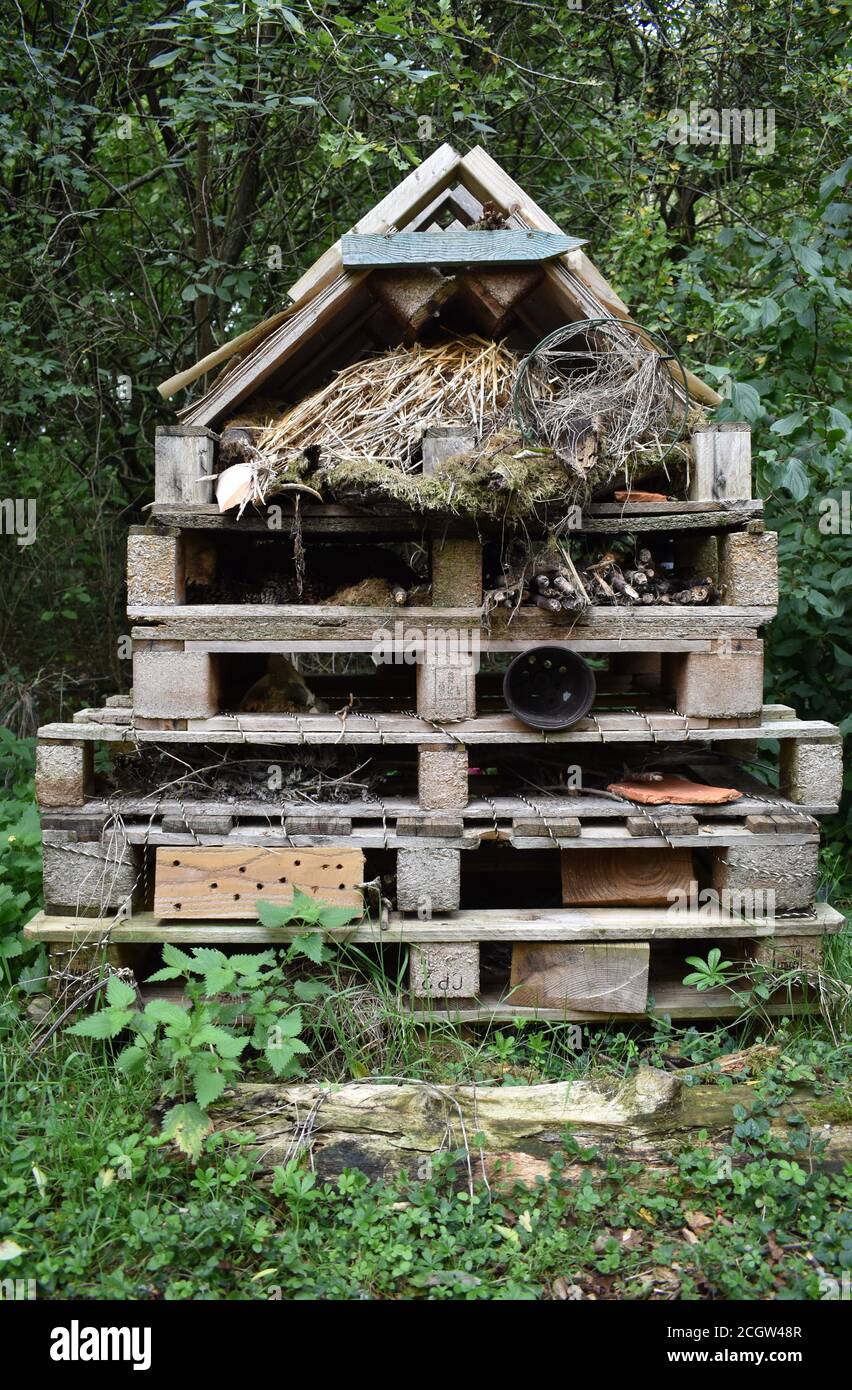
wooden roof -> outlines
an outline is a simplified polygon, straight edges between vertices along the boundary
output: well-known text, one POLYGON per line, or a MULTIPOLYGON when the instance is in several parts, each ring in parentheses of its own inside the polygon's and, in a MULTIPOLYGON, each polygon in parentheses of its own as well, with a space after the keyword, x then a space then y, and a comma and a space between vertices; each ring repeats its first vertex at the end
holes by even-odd
MULTIPOLYGON (((276 385, 298 383, 314 362, 324 360, 331 371, 349 345, 349 361, 363 348, 362 329, 379 306, 366 281, 389 272, 344 269, 341 240, 328 249, 290 288, 291 306, 227 343, 188 370, 164 382, 159 389, 166 398, 218 366, 226 365, 205 394, 180 413, 184 424, 212 425, 235 413, 240 404, 274 378, 276 385)), ((355 224, 351 233, 363 235, 436 230, 441 217, 454 216, 453 227, 460 229, 479 220, 487 203, 504 215, 506 228, 559 234, 563 231, 480 146, 463 155, 444 143, 355 224)), ((629 310, 579 245, 541 264, 522 307, 522 318, 535 340, 565 322, 602 316, 629 319, 629 310)), ((706 405, 717 405, 722 397, 692 374, 687 374, 690 396, 706 405)))

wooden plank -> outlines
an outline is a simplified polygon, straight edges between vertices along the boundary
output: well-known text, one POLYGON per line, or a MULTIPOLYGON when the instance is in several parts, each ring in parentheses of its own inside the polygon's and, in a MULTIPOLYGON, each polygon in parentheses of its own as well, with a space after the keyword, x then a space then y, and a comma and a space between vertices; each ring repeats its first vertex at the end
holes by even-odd
MULTIPOLYGON (((445 1007, 411 1007, 410 1016, 416 1022, 451 1022, 455 1024, 487 1024, 538 1021, 593 1023, 620 1017, 630 1018, 636 1015, 598 1014, 567 1006, 561 1009, 535 1008, 517 1005, 493 993, 481 996, 476 1004, 449 1004, 445 1007)), ((651 981, 647 1013, 649 1017, 669 1018, 675 1021, 693 1019, 737 1019, 746 1015, 729 988, 698 991, 671 978, 661 982, 651 981)), ((808 1000, 795 996, 761 1003, 761 1014, 784 1017, 819 1012, 818 998, 808 1000)), ((744 978, 738 982, 742 989, 748 988, 750 981, 744 978)))
POLYGON ((337 906, 362 907, 361 885, 364 877, 364 855, 359 851, 346 848, 303 849, 295 850, 205 848, 157 849, 156 858, 154 916, 167 920, 190 920, 199 916, 217 919, 256 919, 258 898, 277 904, 289 904, 293 899, 295 886, 308 895, 337 906))
POLYGON ((713 499, 749 499, 752 495, 751 460, 751 428, 747 423, 727 421, 700 426, 693 434, 691 443, 692 467, 690 482, 690 496, 692 500, 713 499))
POLYGON ((410 267, 442 267, 491 266, 539 263, 574 250, 587 243, 582 239, 560 233, 530 230, 450 231, 398 233, 392 235, 346 234, 341 240, 341 262, 345 270, 410 267))
MULTIPOLYGON (((705 908, 685 908, 674 913, 660 908, 601 909, 554 908, 461 910, 448 917, 437 915, 425 922, 392 914, 385 928, 375 921, 362 921, 344 928, 323 933, 333 940, 341 936, 362 943, 450 942, 465 941, 672 940, 702 938, 771 937, 776 931, 775 920, 755 918, 748 921, 705 908)), ((232 944, 287 942, 304 930, 301 926, 266 928, 256 922, 230 924, 208 918, 162 923, 150 912, 138 912, 126 919, 82 917, 70 914, 53 916, 40 912, 23 929, 26 939, 61 942, 107 938, 116 942, 136 943, 153 942, 232 944)), ((777 925, 784 937, 835 934, 844 929, 845 917, 827 904, 817 902, 811 912, 787 916, 777 925)))
MULTIPOLYGON (((581 532, 662 531, 736 528, 763 514, 763 502, 756 500, 739 503, 711 502, 679 502, 656 504, 591 503, 572 516, 573 528, 581 532)), ((418 534, 429 527, 460 527, 464 525, 454 513, 419 512, 402 503, 376 503, 367 508, 350 503, 300 503, 300 520, 304 533, 418 534)), ((280 531, 269 532, 267 514, 249 509, 238 520, 234 512, 220 513, 216 504, 156 503, 150 510, 152 518, 182 529, 257 531, 269 536, 287 538, 290 529, 283 525, 280 531)), ((537 517, 528 523, 530 534, 537 534, 564 515, 564 509, 541 507, 537 517)), ((506 527, 502 519, 479 518, 476 523, 483 534, 498 532, 506 527)), ((285 519, 292 514, 292 503, 281 503, 285 519)))
MULTIPOLYGON (((584 719, 567 730, 545 734, 527 727, 509 715, 491 715, 460 721, 444 731, 413 716, 382 714, 372 716, 349 714, 345 721, 333 715, 222 715, 190 722, 186 729, 135 728, 133 742, 241 744, 251 741, 271 746, 296 744, 345 745, 397 744, 436 747, 464 753, 464 745, 510 744, 663 743, 742 741, 745 726, 702 724, 678 715, 621 716, 618 720, 584 719)), ((800 739, 835 742, 838 728, 824 721, 786 720, 764 720, 748 726, 748 739, 800 739)), ((127 725, 57 723, 44 726, 38 736, 55 741, 77 740, 128 743, 127 725)), ((426 810, 455 809, 449 806, 423 806, 426 810)))
POLYGON ((647 942, 635 943, 618 942, 605 944, 571 943, 566 944, 520 943, 513 945, 509 998, 515 1006, 561 1009, 578 1009, 594 1013, 642 1014, 647 1007, 650 948, 647 942))
MULTIPOLYGON (((511 796, 495 796, 487 801, 474 797, 457 817, 420 810, 414 797, 386 797, 372 801, 353 800, 318 804, 316 814, 329 823, 349 825, 349 834, 354 821, 385 820, 410 833, 433 833, 432 827, 457 827, 459 836, 466 824, 497 819, 505 823, 524 818, 539 824, 546 818, 624 820, 636 813, 633 805, 587 793, 537 797, 534 816, 530 816, 530 802, 511 796)), ((106 817, 118 815, 127 823, 140 816, 148 824, 154 817, 185 813, 193 825, 209 817, 225 817, 235 821, 256 820, 279 824, 282 817, 306 815, 305 800, 260 801, 251 799, 227 801, 184 799, 179 803, 168 801, 156 790, 148 794, 116 792, 108 798, 90 798, 76 810, 58 809, 42 815, 43 828, 96 827, 89 838, 98 838, 106 817)), ((818 809, 816 803, 801 805, 788 801, 773 788, 764 787, 761 794, 712 807, 689 805, 654 808, 654 813, 662 810, 671 823, 697 815, 703 824, 730 819, 746 821, 752 816, 761 817, 774 825, 773 812, 795 816, 799 824, 806 824, 809 817, 832 812, 818 809)), ((736 780, 742 783, 745 776, 738 770, 736 780)))
MULTIPOLYGON (((482 629, 482 612, 475 608, 412 607, 407 609, 332 605, 194 604, 175 607, 150 606, 129 612, 130 618, 157 621, 158 628, 135 631, 133 637, 210 643, 231 640, 342 640, 355 639, 407 643, 406 629, 432 627, 482 629)), ((579 641, 618 641, 620 650, 628 650, 632 640, 710 639, 725 636, 748 638, 775 616, 775 608, 763 606, 744 607, 672 605, 632 607, 591 606, 575 624, 533 606, 520 607, 510 618, 497 610, 490 616, 490 639, 562 641, 570 646, 579 641)))
POLYGON ((214 438, 205 427, 161 426, 155 430, 155 502, 169 504, 210 504, 212 500, 212 482, 204 481, 205 476, 214 473, 214 438))
POLYGON ((341 274, 270 334, 242 361, 217 381, 203 397, 180 415, 183 422, 191 424, 209 426, 226 413, 230 412, 286 362, 305 341, 331 321, 345 305, 350 304, 361 290, 364 274, 341 274))
POLYGON ((562 894, 564 904, 599 906, 623 904, 629 906, 650 906, 672 904, 677 900, 675 894, 689 892, 690 884, 695 881, 692 852, 689 848, 679 846, 672 849, 652 849, 624 848, 588 851, 584 849, 561 850, 562 894))
MULTIPOLYGON (((451 145, 444 143, 437 149, 349 229, 355 234, 384 233, 394 227, 403 226, 455 180, 462 158, 451 145)), ((337 241, 289 288, 289 295, 293 301, 300 303, 337 275, 341 265, 341 242, 337 241)))

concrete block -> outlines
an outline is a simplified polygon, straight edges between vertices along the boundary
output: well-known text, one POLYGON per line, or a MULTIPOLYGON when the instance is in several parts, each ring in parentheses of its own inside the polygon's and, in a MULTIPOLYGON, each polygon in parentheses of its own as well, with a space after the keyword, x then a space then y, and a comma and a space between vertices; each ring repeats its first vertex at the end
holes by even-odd
POLYGON ((453 848, 398 848, 397 855, 397 906, 399 911, 417 912, 425 921, 434 914, 458 910, 460 898, 460 851, 453 848))

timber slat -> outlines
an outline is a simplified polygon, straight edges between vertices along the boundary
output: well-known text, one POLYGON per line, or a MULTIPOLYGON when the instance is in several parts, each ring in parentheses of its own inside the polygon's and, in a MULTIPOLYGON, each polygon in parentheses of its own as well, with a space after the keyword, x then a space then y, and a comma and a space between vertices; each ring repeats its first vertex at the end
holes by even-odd
POLYGON ((268 745, 314 744, 339 746, 381 744, 415 745, 494 744, 670 743, 737 740, 794 739, 837 741, 837 727, 822 720, 764 719, 752 724, 741 722, 714 723, 672 714, 602 716, 595 720, 583 719, 567 730, 542 734, 506 714, 456 722, 442 727, 408 714, 350 715, 344 720, 332 715, 223 715, 188 721, 186 729, 129 728, 126 723, 51 723, 39 729, 39 739, 56 742, 77 741, 238 744, 253 742, 268 745))
MULTIPOLYGON (((764 918, 747 919, 691 908, 676 912, 659 908, 614 908, 494 909, 467 910, 422 921, 392 913, 386 928, 371 920, 323 933, 327 938, 377 944, 404 944, 408 942, 671 940, 698 938, 745 938, 833 934, 841 930, 846 919, 828 904, 816 903, 811 913, 778 918, 776 923, 764 918)), ((39 913, 23 929, 26 939, 58 943, 85 942, 209 944, 286 943, 305 930, 301 927, 264 928, 261 924, 204 920, 162 923, 151 913, 136 913, 128 918, 89 918, 39 913)))
MULTIPOLYGON (((417 634, 404 640, 405 629, 418 629, 421 643, 426 629, 480 631, 484 624, 480 608, 410 607, 366 608, 326 605, 188 604, 128 608, 129 619, 159 624, 156 628, 134 629, 133 638, 200 642, 286 640, 367 640, 372 648, 383 642, 417 641, 417 634)), ((517 609, 510 621, 498 611, 491 614, 488 629, 480 636, 484 649, 497 650, 496 641, 558 640, 572 646, 584 642, 618 642, 618 650, 630 650, 631 639, 655 640, 658 650, 688 649, 659 646, 674 639, 692 640, 728 636, 750 639, 776 615, 774 606, 672 605, 666 606, 590 607, 574 625, 536 607, 517 609)))

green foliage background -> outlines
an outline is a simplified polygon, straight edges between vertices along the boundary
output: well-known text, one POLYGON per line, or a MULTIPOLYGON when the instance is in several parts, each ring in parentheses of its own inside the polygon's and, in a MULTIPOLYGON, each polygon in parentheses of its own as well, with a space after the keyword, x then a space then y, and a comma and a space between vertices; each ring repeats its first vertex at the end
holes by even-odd
POLYGON ((159 381, 286 302, 286 288, 328 243, 444 138, 464 149, 482 142, 567 231, 588 238, 592 255, 643 323, 664 329, 694 369, 725 391, 723 414, 752 422, 762 490, 782 539, 783 600, 771 637, 769 696, 851 729, 852 653, 848 616, 852 582, 852 535, 821 531, 823 499, 852 488, 847 362, 852 325, 848 270, 848 5, 812 0, 767 0, 759 6, 726 0, 583 0, 582 6, 509 0, 484 6, 448 0, 292 3, 187 3, 19 0, 0 55, 3 217, 0 245, 4 355, 0 360, 4 495, 36 498, 38 541, 26 548, 1 535, 4 581, 0 589, 0 720, 27 734, 40 719, 130 684, 120 650, 125 529, 151 497, 153 430, 174 415, 155 390, 159 381), (774 148, 670 143, 668 112, 702 107, 774 110, 774 148), (121 401, 119 377, 130 379, 131 400, 121 401))

